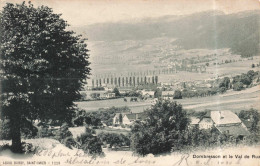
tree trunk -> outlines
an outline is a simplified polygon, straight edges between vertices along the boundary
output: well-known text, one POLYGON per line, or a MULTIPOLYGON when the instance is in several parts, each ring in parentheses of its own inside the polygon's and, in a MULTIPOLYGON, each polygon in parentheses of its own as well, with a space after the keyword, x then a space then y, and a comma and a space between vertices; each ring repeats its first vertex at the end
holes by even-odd
POLYGON ((12 146, 12 151, 16 153, 20 153, 22 152, 21 139, 21 130, 20 132, 21 128, 20 126, 21 121, 20 117, 17 113, 16 115, 12 115, 14 116, 10 118, 11 130, 12 146))

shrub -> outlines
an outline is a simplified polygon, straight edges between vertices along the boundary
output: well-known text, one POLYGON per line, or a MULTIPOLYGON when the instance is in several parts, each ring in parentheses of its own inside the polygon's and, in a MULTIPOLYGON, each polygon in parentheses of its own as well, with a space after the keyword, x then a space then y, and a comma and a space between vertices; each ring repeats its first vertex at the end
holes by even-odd
POLYGON ((65 146, 71 149, 73 148, 71 147, 75 147, 77 144, 73 137, 66 137, 63 142, 65 146))
POLYGON ((119 92, 118 88, 115 87, 112 92, 115 93, 115 96, 121 96, 120 92, 119 92))
POLYGON ((173 97, 175 99, 182 99, 182 95, 181 91, 177 90, 175 90, 173 97))
POLYGON ((222 94, 222 93, 226 92, 227 88, 226 90, 226 87, 220 87, 218 90, 218 92, 222 94))
POLYGON ((46 126, 41 126, 38 131, 38 137, 42 138, 47 137, 53 137, 54 135, 51 130, 48 130, 50 129, 46 126))
POLYGON ((102 150, 102 146, 101 148, 102 143, 98 137, 94 135, 95 133, 95 131, 86 127, 86 132, 77 137, 77 139, 76 139, 79 143, 80 147, 85 153, 90 155, 94 157, 98 155, 104 155, 103 151, 102 150))
MULTIPOLYGON (((24 120, 22 124, 21 125, 21 134, 22 138, 35 138, 33 137, 37 136, 38 129, 29 122, 30 121, 24 120)), ((6 140, 10 140, 11 138, 10 128, 10 124, 9 120, 6 120, 2 121, 1 119, 0 124, 0 139, 6 140)))
POLYGON ((29 139, 33 138, 37 136, 38 130, 32 123, 32 122, 29 121, 25 119, 21 125, 21 134, 22 138, 29 139))
POLYGON ((22 149, 23 153, 25 153, 26 154, 35 152, 36 148, 34 147, 33 146, 31 143, 22 142, 22 149))
POLYGON ((7 150, 11 150, 11 145, 7 144, 3 144, 5 145, 0 145, 0 152, 7 150))
MULTIPOLYGON (((21 142, 22 151, 20 152, 25 154, 34 153, 36 151, 37 147, 34 147, 32 144, 32 143, 21 142)), ((0 145, 0 152, 7 150, 12 150, 12 149, 11 145, 7 144, 3 144, 5 145, 0 145)))
POLYGON ((98 134, 98 138, 104 143, 102 144, 109 144, 109 146, 111 149, 114 145, 117 148, 123 146, 130 146, 130 136, 126 136, 122 134, 112 133, 108 133, 100 132, 102 133, 98 134))
POLYGON ((84 117, 82 116, 77 117, 74 121, 73 121, 76 126, 82 126, 84 123, 84 117))
POLYGON ((243 83, 241 82, 236 82, 235 84, 234 82, 233 89, 233 90, 238 91, 242 90, 243 88, 243 83))
POLYGON ((57 133, 56 138, 62 143, 64 143, 64 140, 68 137, 72 137, 72 133, 70 132, 68 128, 69 128, 68 124, 64 123, 61 127, 59 131, 57 133))

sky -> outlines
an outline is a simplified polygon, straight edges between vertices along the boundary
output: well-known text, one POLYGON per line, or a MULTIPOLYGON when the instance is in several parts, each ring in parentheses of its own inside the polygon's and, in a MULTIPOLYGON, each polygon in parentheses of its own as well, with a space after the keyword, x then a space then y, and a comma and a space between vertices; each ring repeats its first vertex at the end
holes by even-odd
MULTIPOLYGON (((71 26, 80 26, 94 24, 96 23, 129 21, 138 20, 136 21, 146 18, 151 18, 164 16, 169 15, 185 15, 205 11, 214 10, 218 10, 222 11, 227 14, 250 10, 259 10, 259 0, 192 0, 30 0, 36 6, 42 5, 46 5, 54 9, 54 13, 62 13, 62 18, 68 21, 71 26)), ((21 3, 21 0, 0 0, 1 9, 6 2, 17 3, 21 3)))

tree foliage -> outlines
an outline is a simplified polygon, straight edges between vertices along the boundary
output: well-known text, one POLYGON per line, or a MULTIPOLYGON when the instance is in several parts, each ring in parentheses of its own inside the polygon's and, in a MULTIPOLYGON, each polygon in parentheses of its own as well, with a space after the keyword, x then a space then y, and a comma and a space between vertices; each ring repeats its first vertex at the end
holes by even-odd
POLYGON ((82 148, 85 153, 94 156, 99 155, 103 155, 102 149, 101 147, 102 143, 98 137, 96 136, 95 135, 95 131, 87 127, 86 126, 85 132, 79 136, 78 136, 76 140, 79 142, 80 146, 80 148, 82 148))
POLYGON ((182 99, 182 94, 180 90, 175 90, 174 93, 173 98, 176 99, 182 99))
POLYGON ((20 124, 23 122, 21 117, 32 120, 39 119, 43 121, 51 119, 65 121, 70 121, 74 113, 74 106, 73 101, 80 99, 79 89, 81 88, 90 71, 86 46, 85 41, 78 36, 72 31, 65 30, 68 25, 58 14, 54 14, 51 8, 44 6, 36 8, 30 3, 27 6, 24 1, 22 4, 15 4, 7 3, 1 12, 1 18, 0 23, 1 31, 0 51, 1 57, 0 66, 3 73, 1 76, 1 98, 2 118, 10 118, 13 146, 18 152, 21 146, 20 135, 20 124))
POLYGON ((242 90, 243 88, 243 83, 241 82, 237 82, 233 84, 233 90, 238 91, 242 90))
POLYGON ((176 147, 180 147, 185 142, 182 142, 184 136, 188 126, 189 120, 187 116, 185 111, 183 110, 181 105, 171 101, 167 100, 159 100, 156 104, 152 106, 152 108, 147 111, 148 118, 143 122, 136 122, 132 128, 131 133, 131 145, 133 150, 137 153, 141 155, 145 155, 150 153, 154 154, 158 154, 165 153, 169 152, 176 147))
POLYGON ((251 124, 249 128, 250 131, 253 132, 259 132, 259 129, 258 124, 260 119, 260 115, 258 111, 254 109, 252 109, 245 111, 246 110, 242 110, 239 114, 239 118, 243 120, 251 122, 250 124, 251 124))
POLYGON ((112 133, 107 133, 101 132, 98 136, 103 143, 104 144, 109 144, 110 149, 111 148, 114 147, 118 148, 124 146, 130 146, 130 140, 129 136, 126 136, 122 134, 112 133))
POLYGON ((116 94, 115 95, 116 97, 121 96, 119 91, 118 88, 115 87, 112 92, 116 94))
POLYGON ((229 89, 230 85, 230 78, 228 77, 224 77, 222 81, 220 82, 219 87, 219 88, 224 87, 225 89, 229 89))

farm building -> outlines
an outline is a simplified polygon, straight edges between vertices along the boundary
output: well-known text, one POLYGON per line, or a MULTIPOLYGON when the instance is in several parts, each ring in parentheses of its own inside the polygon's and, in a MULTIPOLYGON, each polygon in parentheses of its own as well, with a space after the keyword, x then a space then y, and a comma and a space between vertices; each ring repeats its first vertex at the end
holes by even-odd
POLYGON ((116 125, 122 124, 125 125, 129 126, 133 124, 132 123, 136 121, 137 120, 143 120, 147 117, 146 116, 144 113, 118 113, 114 116, 113 120, 113 124, 116 125), (119 121, 121 115, 122 117, 122 122, 119 121))
POLYGON ((109 99, 110 98, 114 98, 115 97, 115 93, 109 92, 105 92, 107 93, 104 93, 102 97, 105 98, 109 99))
POLYGON ((165 99, 173 99, 174 93, 174 91, 162 91, 162 98, 165 99))
POLYGON ((191 127, 199 126, 200 129, 209 129, 213 127, 215 127, 219 132, 223 134, 227 134, 234 137, 242 139, 243 139, 250 134, 246 126, 245 125, 239 118, 236 114, 228 110, 224 110, 226 111, 213 111, 209 112, 201 118, 193 117, 190 118, 191 121, 190 126, 191 127))
POLYGON ((190 117, 191 122, 190 123, 190 127, 195 127, 199 126, 200 119, 196 117, 190 117))
POLYGON ((228 134, 235 137, 239 137, 242 139, 250 134, 249 133, 249 132, 244 124, 239 118, 236 114, 230 111, 212 111, 211 113, 211 117, 214 123, 214 125, 218 130, 219 132, 223 133, 228 134))
POLYGON ((145 90, 141 91, 142 96, 148 98, 154 98, 154 91, 143 91, 145 90))

